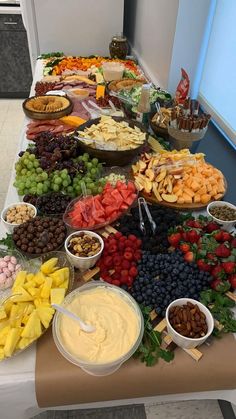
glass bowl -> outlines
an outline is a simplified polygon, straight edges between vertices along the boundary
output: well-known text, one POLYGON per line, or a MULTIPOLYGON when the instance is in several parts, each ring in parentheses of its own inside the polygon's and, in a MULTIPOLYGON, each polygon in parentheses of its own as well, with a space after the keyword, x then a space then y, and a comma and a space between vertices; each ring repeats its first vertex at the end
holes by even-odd
POLYGON ((93 225, 86 226, 81 223, 74 225, 69 215, 70 213, 78 202, 83 203, 80 206, 81 211, 80 212, 82 215, 84 220, 89 220, 90 213, 96 214, 97 210, 95 206, 95 202, 92 195, 85 196, 80 196, 74 199, 68 206, 63 216, 63 220, 68 229, 73 231, 82 230, 97 230, 115 222, 121 217, 128 213, 132 207, 137 201, 138 193, 136 190, 136 197, 130 205, 120 213, 115 215, 105 222, 101 223, 96 223, 95 221, 93 225), (89 202, 92 204, 89 206, 89 211, 86 205, 86 199, 89 198, 89 202), (93 208, 90 207, 93 206, 93 208))
POLYGON ((127 292, 120 288, 102 281, 93 281, 83 286, 78 288, 68 295, 63 302, 62 305, 66 308, 68 304, 72 302, 76 296, 86 291, 92 290, 101 287, 107 291, 118 294, 120 298, 124 299, 127 304, 133 309, 137 317, 138 323, 138 332, 135 340, 128 352, 111 362, 103 363, 99 363, 91 362, 79 359, 74 353, 71 353, 64 343, 61 334, 60 328, 63 315, 58 312, 55 314, 53 322, 53 336, 55 344, 62 355, 69 361, 82 369, 89 374, 96 376, 101 376, 110 375, 120 368, 122 364, 130 358, 136 351, 142 340, 144 329, 144 323, 141 311, 135 300, 127 292))
MULTIPOLYGON (((57 244, 54 249, 47 249, 44 253, 43 250, 43 246, 42 248, 42 252, 40 253, 31 253, 25 250, 23 250, 17 245, 17 241, 18 240, 14 239, 14 235, 16 234, 16 227, 13 232, 13 239, 16 249, 22 253, 22 254, 28 258, 32 258, 39 257, 42 255, 49 253, 47 252, 57 251, 63 248, 65 239, 66 239, 67 233, 65 225, 64 224, 65 229, 64 236, 64 238, 61 243, 57 244)), ((45 242, 45 246, 47 245, 48 247, 48 240, 50 239, 49 235, 50 231, 49 232, 48 227, 44 227, 44 229, 41 233, 39 238, 37 239, 45 242)), ((52 220, 55 222, 56 217, 42 216, 37 216, 37 219, 44 219, 46 223, 47 221, 48 223, 48 219, 52 220)), ((28 221, 23 225, 27 224, 30 224, 31 222, 37 220, 35 219, 33 220, 28 221)), ((58 219, 59 221, 63 221, 59 218, 58 219)), ((34 230, 33 232, 30 234, 34 234, 34 230)))
MULTIPOLYGON (((66 291, 66 294, 71 291, 74 281, 74 267, 67 258, 64 252, 53 251, 32 260, 24 260, 23 265, 23 270, 25 270, 29 273, 36 273, 39 269, 42 264, 43 263, 52 258, 58 258, 58 262, 57 264, 58 268, 69 267, 69 282, 68 287, 66 291)), ((3 359, 8 359, 19 354, 34 344, 34 342, 44 334, 48 328, 45 328, 41 322, 42 331, 41 335, 37 338, 30 342, 29 345, 22 349, 17 349, 13 352, 11 356, 3 359)), ((11 299, 14 295, 10 289, 7 289, 5 295, 0 296, 0 311, 2 307, 4 307, 7 302, 11 303, 11 299)), ((3 328, 8 325, 13 321, 19 319, 19 315, 14 315, 16 316, 6 319, 0 320, 0 333, 3 328)), ((32 300, 27 303, 30 305, 34 304, 34 300, 32 300)), ((53 318, 50 323, 49 327, 51 326, 53 318)), ((1 361, 1 355, 0 358, 1 361)))
MULTIPOLYGON (((6 256, 14 256, 17 260, 17 264, 20 264, 22 268, 23 266, 24 268, 25 262, 26 260, 22 254, 22 253, 15 249, 6 249, 2 247, 0 247, 0 258, 4 258, 6 256)), ((0 287, 0 300, 6 296, 7 296, 9 291, 10 291, 14 281, 14 278, 12 281, 12 284, 6 288, 4 288, 0 287)))
POLYGON ((38 197, 37 198, 35 206, 36 206, 38 215, 43 216, 53 217, 62 218, 67 206, 72 199, 72 198, 65 194, 58 192, 51 192, 46 194, 45 194, 38 197), (57 198, 61 197, 63 200, 63 196, 66 197, 67 201, 68 201, 66 206, 64 210, 63 211, 59 213, 49 212, 48 213, 43 211, 42 207, 41 209, 40 201, 46 197, 52 197, 52 200, 55 196, 57 198))

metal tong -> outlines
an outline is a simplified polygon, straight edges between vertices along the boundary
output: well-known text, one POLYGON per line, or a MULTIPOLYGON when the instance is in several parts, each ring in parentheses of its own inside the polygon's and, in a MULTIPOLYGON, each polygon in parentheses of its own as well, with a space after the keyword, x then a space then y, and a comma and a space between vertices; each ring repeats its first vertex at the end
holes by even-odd
POLYGON ((147 215, 151 228, 153 235, 155 234, 156 230, 156 224, 153 219, 148 207, 146 200, 142 197, 138 198, 139 216, 140 221, 139 225, 140 229, 144 236, 145 234, 146 236, 146 230, 144 221, 142 211, 141 205, 143 205, 147 215))

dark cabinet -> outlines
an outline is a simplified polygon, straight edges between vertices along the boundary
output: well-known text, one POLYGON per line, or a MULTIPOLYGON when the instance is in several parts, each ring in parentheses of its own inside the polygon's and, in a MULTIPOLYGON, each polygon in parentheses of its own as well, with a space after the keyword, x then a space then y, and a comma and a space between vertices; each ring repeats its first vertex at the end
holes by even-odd
POLYGON ((6 14, 0 14, 0 97, 4 98, 8 97, 13 98, 23 98, 29 96, 30 89, 32 82, 32 76, 26 31, 23 24, 21 15, 14 14, 10 15, 6 14))

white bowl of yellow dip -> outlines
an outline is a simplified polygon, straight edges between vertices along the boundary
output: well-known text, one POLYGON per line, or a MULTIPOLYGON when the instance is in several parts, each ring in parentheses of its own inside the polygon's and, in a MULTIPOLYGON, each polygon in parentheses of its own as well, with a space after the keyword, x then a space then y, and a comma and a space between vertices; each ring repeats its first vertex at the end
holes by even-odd
POLYGON ((68 294, 62 305, 82 318, 87 323, 96 327, 95 332, 87 333, 81 330, 79 323, 68 317, 58 312, 55 314, 53 322, 53 335, 54 341, 59 351, 67 360, 83 369, 87 373, 97 376, 105 376, 113 373, 126 361, 134 354, 141 342, 144 330, 143 317, 140 309, 137 303, 127 292, 120 288, 102 281, 92 281, 68 294))

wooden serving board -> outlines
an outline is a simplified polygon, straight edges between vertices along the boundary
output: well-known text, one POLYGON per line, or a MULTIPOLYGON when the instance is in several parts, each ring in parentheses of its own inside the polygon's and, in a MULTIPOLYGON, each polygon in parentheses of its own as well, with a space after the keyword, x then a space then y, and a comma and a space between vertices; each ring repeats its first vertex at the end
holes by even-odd
MULTIPOLYGON (((181 211, 181 210, 188 211, 200 210, 205 209, 207 205, 211 202, 213 202, 213 200, 210 201, 206 204, 195 203, 189 204, 167 203, 169 202, 163 201, 158 201, 154 195, 153 193, 151 196, 141 191, 138 193, 145 198, 147 202, 158 205, 174 209, 181 211)), ((217 200, 221 201, 224 196, 226 192, 225 190, 225 193, 217 200)), ((225 179, 226 191, 227 189, 227 184, 225 179)))
MULTIPOLYGON (((163 338, 162 346, 166 349, 173 351, 178 347, 173 341, 171 336, 167 332, 167 324, 165 319, 160 316, 153 310, 150 314, 150 318, 152 322, 153 331, 154 330, 162 333, 162 340, 163 338)), ((201 346, 201 350, 203 349, 203 352, 196 348, 192 349, 186 349, 180 348, 184 351, 195 361, 200 361, 204 354, 204 345, 211 345, 210 338, 201 346)), ((82 274, 81 279, 83 283, 94 279, 99 277, 100 267, 95 267, 90 269, 82 274)), ((105 238, 109 237, 109 234, 115 233, 118 231, 110 225, 96 232, 105 238)), ((225 294, 233 301, 236 302, 236 295, 230 291, 225 294)), ((223 326, 216 320, 214 320, 215 326, 218 330, 222 330, 223 326)))

